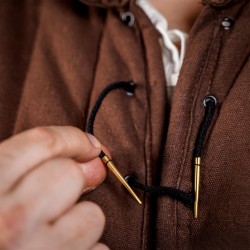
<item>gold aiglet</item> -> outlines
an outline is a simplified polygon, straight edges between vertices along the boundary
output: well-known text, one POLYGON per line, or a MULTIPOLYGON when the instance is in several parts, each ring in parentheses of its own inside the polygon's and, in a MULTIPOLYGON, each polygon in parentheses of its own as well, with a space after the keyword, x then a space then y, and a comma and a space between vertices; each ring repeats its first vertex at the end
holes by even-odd
POLYGON ((201 157, 195 157, 195 165, 194 182, 194 193, 195 197, 194 202, 194 218, 197 218, 198 216, 198 205, 199 199, 200 183, 200 171, 201 161, 201 157))
POLYGON ((126 181, 120 173, 113 162, 112 161, 108 156, 104 154, 101 158, 101 159, 103 162, 110 170, 118 179, 130 193, 136 200, 139 204, 142 204, 141 200, 138 197, 126 181))

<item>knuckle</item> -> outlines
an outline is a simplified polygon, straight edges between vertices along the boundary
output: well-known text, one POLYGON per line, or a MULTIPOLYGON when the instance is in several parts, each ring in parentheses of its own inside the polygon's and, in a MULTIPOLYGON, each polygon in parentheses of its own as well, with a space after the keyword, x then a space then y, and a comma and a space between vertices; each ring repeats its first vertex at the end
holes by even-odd
POLYGON ((50 141, 52 137, 50 129, 47 127, 38 127, 31 129, 29 132, 29 137, 36 140, 49 141, 50 141))
POLYGON ((32 129, 31 129, 29 133, 29 137, 35 141, 37 141, 41 142, 45 144, 49 152, 49 153, 54 154, 59 151, 63 144, 59 143, 57 137, 51 128, 47 127, 37 127, 32 129))

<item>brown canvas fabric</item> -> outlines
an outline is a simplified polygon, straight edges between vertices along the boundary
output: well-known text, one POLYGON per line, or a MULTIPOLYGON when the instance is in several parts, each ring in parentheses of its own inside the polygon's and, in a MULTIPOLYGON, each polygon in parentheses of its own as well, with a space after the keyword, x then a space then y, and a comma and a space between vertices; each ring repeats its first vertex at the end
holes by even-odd
POLYGON ((170 186, 188 192, 193 190, 193 172, 192 161, 194 145, 204 113, 203 98, 210 93, 217 97, 218 103, 214 119, 206 137, 201 174, 201 194, 198 220, 193 218, 193 210, 166 196, 155 197, 136 191, 143 200, 143 206, 138 205, 116 179, 110 174, 102 186, 83 198, 99 203, 108 219, 102 240, 112 249, 249 249, 250 245, 250 91, 250 25, 250 2, 246 0, 204 1, 204 7, 191 31, 184 63, 170 109, 166 96, 166 86, 159 42, 159 35, 143 12, 136 6, 134 1, 95 1, 57 0, 2 0, 0 4, 0 136, 1 140, 26 129, 37 126, 54 125, 70 125, 85 129, 87 119, 99 93, 112 82, 132 79, 137 85, 134 96, 129 96, 121 90, 114 91, 106 98, 97 116, 95 126, 95 134, 109 149, 114 160, 123 174, 135 174, 140 182, 150 185, 170 186), (135 15, 135 24, 130 28, 121 21, 121 14, 129 10, 135 15), (224 17, 230 17, 235 23, 228 31, 220 25, 224 17))

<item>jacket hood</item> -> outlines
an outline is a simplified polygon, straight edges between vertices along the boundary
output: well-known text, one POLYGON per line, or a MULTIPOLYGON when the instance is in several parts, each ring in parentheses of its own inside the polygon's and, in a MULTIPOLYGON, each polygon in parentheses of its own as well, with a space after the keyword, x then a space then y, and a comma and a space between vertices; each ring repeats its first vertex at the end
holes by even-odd
MULTIPOLYGON (((137 0, 79 0, 82 2, 88 5, 90 5, 102 7, 121 7, 129 3, 130 2, 134 2, 137 0)), ((207 4, 214 7, 224 7, 228 5, 229 3, 233 2, 237 2, 237 0, 200 0, 205 4, 207 4)))

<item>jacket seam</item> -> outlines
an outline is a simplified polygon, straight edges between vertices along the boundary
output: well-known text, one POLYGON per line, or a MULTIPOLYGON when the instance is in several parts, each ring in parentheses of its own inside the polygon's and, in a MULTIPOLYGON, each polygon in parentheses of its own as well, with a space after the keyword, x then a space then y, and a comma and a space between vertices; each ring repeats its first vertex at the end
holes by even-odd
MULTIPOLYGON (((100 56, 101 53, 100 53, 102 41, 104 36, 104 32, 106 24, 107 17, 105 17, 105 22, 102 29, 98 42, 96 57, 95 63, 94 64, 92 80, 92 84, 89 93, 88 101, 86 102, 87 104, 86 110, 84 115, 86 116, 84 117, 89 117, 90 109, 89 110, 92 95, 93 93, 94 86, 96 82, 96 73, 100 56)), ((87 122, 87 118, 84 125, 86 126, 87 122)))
MULTIPOLYGON (((196 79, 197 79, 198 84, 196 84, 196 91, 193 91, 191 98, 193 101, 190 111, 188 120, 189 122, 189 126, 188 126, 186 139, 182 149, 182 154, 180 155, 184 155, 182 159, 181 157, 180 164, 181 166, 179 172, 177 182, 177 188, 180 188, 182 176, 183 176, 184 168, 186 164, 188 156, 188 150, 190 147, 190 140, 193 130, 193 125, 195 112, 197 105, 197 101, 201 91, 201 86, 203 85, 202 80, 207 73, 206 72, 206 67, 208 60, 211 56, 212 49, 216 47, 215 46, 219 46, 219 48, 216 48, 216 56, 218 56, 219 51, 220 51, 220 45, 217 44, 221 41, 217 41, 215 45, 213 41, 207 50, 208 53, 204 53, 208 56, 204 57, 204 58, 202 62, 202 66, 196 79)), ((218 33, 214 34, 214 33, 218 27, 217 28, 216 21, 209 37, 209 40, 214 41, 218 40, 218 33)), ((176 201, 175 204, 175 208, 176 218, 177 228, 178 226, 178 209, 179 205, 176 201)), ((178 248, 179 237, 178 232, 177 234, 178 228, 176 231, 176 247, 178 248)), ((215 62, 212 68, 212 72, 213 72, 216 66, 217 62, 215 62)), ((210 77, 208 78, 211 78, 212 73, 210 72, 209 71, 210 77)), ((210 80, 209 83, 209 87, 211 83, 211 81, 210 80)), ((219 19, 221 14, 220 12, 219 17, 219 19)), ((190 231, 189 233, 189 238, 190 236, 190 231)))
POLYGON ((37 42, 37 38, 39 33, 41 15, 43 7, 43 1, 41 1, 39 8, 41 10, 36 12, 39 13, 40 13, 38 18, 37 19, 37 24, 34 36, 31 50, 29 60, 25 74, 23 81, 23 85, 21 90, 20 93, 16 111, 15 118, 13 121, 12 127, 11 130, 11 134, 14 134, 16 130, 16 127, 19 117, 20 110, 23 97, 23 94, 25 87, 28 75, 29 75, 30 68, 32 63, 32 58, 34 54, 34 49, 37 42))

